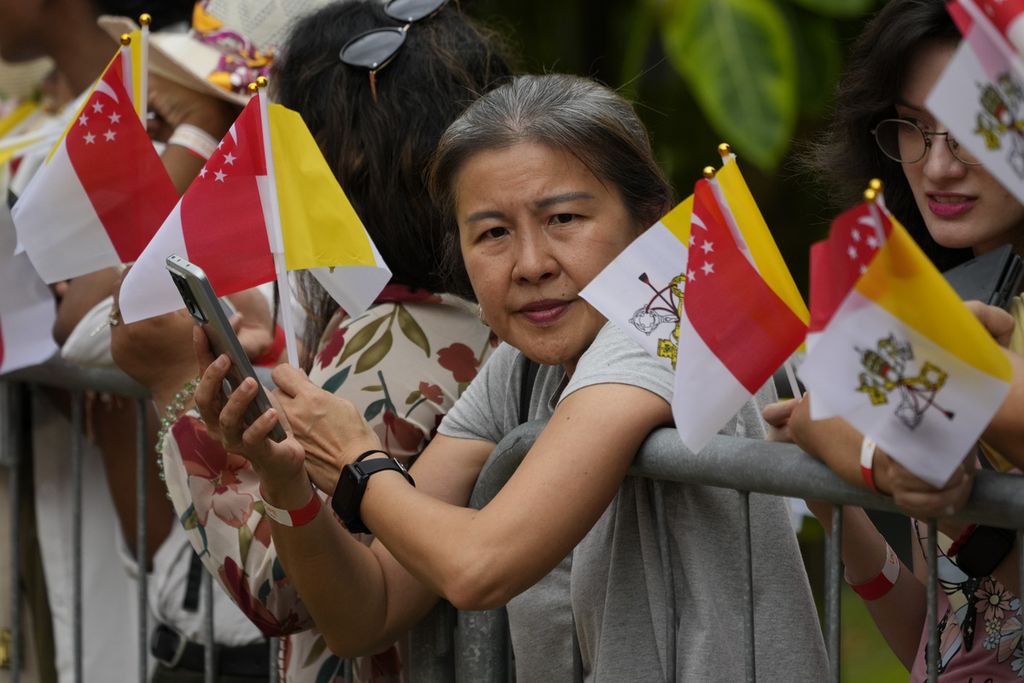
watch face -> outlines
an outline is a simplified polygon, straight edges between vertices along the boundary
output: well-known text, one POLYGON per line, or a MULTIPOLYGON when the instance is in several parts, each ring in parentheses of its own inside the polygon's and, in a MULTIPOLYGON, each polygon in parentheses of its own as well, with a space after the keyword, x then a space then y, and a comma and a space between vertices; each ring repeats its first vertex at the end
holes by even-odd
POLYGON ((358 514, 358 508, 360 497, 359 484, 357 474, 352 465, 346 465, 342 471, 332 499, 332 507, 346 525, 358 514))

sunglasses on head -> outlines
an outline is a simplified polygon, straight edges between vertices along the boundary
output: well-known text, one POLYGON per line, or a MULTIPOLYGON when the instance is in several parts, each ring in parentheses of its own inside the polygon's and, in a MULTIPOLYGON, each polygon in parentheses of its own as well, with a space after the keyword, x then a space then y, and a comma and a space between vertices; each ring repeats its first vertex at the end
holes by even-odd
POLYGON ((341 49, 339 55, 340 61, 349 66, 365 68, 369 71, 371 91, 375 102, 377 98, 376 85, 376 73, 390 62, 404 43, 408 29, 413 23, 433 16, 445 6, 449 0, 389 0, 384 6, 385 14, 396 21, 403 22, 404 26, 373 29, 353 37, 341 49))

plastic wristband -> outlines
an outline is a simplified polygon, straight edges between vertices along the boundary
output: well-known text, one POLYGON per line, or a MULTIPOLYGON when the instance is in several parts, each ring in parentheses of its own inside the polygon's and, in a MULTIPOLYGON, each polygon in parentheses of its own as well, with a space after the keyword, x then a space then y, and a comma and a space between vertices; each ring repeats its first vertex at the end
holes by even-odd
POLYGON ((860 464, 862 477, 870 490, 874 492, 878 492, 874 479, 873 468, 873 463, 876 447, 876 442, 869 437, 865 436, 862 441, 860 453, 860 464))
POLYGON ((184 147, 204 160, 208 160, 218 146, 218 141, 210 134, 198 127, 187 123, 183 123, 177 126, 166 144, 184 147))
POLYGON ((271 505, 267 500, 260 484, 260 494, 263 501, 265 513, 273 521, 286 527, 297 527, 305 525, 315 519, 321 508, 321 498, 315 489, 311 487, 311 498, 305 505, 298 509, 288 510, 271 505))
POLYGON ((876 577, 864 583, 858 584, 852 584, 846 576, 847 582, 851 587, 863 600, 870 601, 879 599, 888 593, 898 580, 901 570, 901 562, 891 547, 887 543, 886 548, 886 559, 881 571, 876 577))

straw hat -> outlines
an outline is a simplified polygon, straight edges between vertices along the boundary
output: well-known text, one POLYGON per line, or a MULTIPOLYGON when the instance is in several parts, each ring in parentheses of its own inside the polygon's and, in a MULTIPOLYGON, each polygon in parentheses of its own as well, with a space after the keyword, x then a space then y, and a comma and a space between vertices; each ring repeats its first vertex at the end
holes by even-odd
MULTIPOLYGON (((196 5, 192 29, 185 33, 163 32, 150 34, 150 68, 152 72, 196 91, 242 105, 249 100, 244 87, 258 75, 264 74, 286 39, 294 22, 322 7, 333 0, 207 0, 196 5)), ((97 23, 116 40, 123 34, 139 28, 135 21, 127 17, 102 16, 97 23)))

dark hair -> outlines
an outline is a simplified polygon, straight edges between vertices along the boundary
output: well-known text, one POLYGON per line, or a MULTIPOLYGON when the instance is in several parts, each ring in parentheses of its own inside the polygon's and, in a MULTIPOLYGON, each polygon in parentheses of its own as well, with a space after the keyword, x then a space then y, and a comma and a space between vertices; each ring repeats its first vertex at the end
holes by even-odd
MULTIPOLYGON (((433 148, 446 128, 472 100, 509 77, 511 70, 500 53, 495 36, 472 23, 452 2, 433 17, 414 23, 392 62, 378 72, 376 79, 377 99, 371 95, 368 70, 344 65, 339 59, 340 48, 352 37, 375 28, 396 26, 376 0, 333 3, 295 24, 271 79, 278 102, 300 113, 393 274, 393 281, 437 292, 448 291, 438 269, 446 226, 440 214, 435 210, 425 187, 425 173, 433 148)), ((309 276, 299 279, 309 320, 304 336, 308 368, 324 327, 338 307, 309 276)))
POLYGON ((946 269, 971 257, 971 250, 945 248, 936 243, 928 232, 900 164, 884 156, 870 131, 882 119, 896 116, 894 105, 903 89, 907 68, 915 55, 930 45, 958 43, 960 35, 945 6, 945 0, 892 0, 869 22, 857 40, 837 92, 834 116, 821 143, 812 150, 810 160, 813 171, 832 182, 833 199, 838 207, 844 208, 858 201, 869 180, 876 177, 884 182, 887 207, 902 223, 939 269, 946 269))
POLYGON ((190 25, 195 4, 195 0, 91 0, 94 6, 99 14, 106 14, 130 17, 136 21, 142 13, 149 13, 152 18, 151 29, 155 31, 182 22, 190 25))
MULTIPOLYGON (((573 154, 599 179, 613 183, 620 191, 625 205, 636 225, 645 228, 659 219, 672 204, 673 194, 671 187, 654 158, 647 132, 630 103, 610 89, 587 78, 561 74, 520 76, 477 100, 449 127, 440 140, 431 165, 429 187, 437 205, 454 226, 454 179, 467 159, 482 151, 507 148, 523 142, 540 143, 573 154)), ((452 275, 463 273, 456 232, 449 232, 446 242, 446 262, 452 275)), ((471 295, 467 279, 453 286, 466 295, 471 295)))

